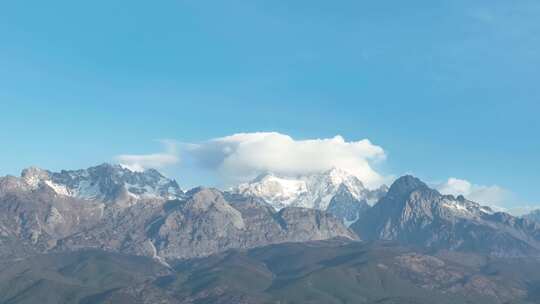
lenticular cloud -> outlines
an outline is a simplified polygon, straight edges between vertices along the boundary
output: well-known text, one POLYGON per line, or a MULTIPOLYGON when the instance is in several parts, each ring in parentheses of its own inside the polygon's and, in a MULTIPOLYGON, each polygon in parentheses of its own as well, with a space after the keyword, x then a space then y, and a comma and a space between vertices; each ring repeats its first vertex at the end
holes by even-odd
POLYGON ((373 144, 367 139, 347 142, 342 136, 324 139, 315 139, 297 140, 287 135, 274 132, 259 132, 257 133, 241 133, 213 139, 199 144, 190 145, 187 152, 201 165, 208 169, 215 170, 230 182, 244 181, 266 172, 271 172, 282 175, 291 176, 321 172, 336 167, 346 170, 356 175, 369 187, 377 187, 384 182, 383 177, 373 169, 371 163, 385 158, 385 153, 382 148, 373 144))

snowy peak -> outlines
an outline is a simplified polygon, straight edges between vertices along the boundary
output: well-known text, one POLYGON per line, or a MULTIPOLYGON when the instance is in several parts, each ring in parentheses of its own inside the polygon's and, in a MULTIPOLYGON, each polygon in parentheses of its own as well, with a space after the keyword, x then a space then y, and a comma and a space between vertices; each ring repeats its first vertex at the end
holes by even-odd
MULTIPOLYGON (((323 210, 327 210, 334 197, 340 192, 342 197, 345 189, 353 200, 364 201, 372 204, 378 200, 380 193, 366 189, 361 181, 354 175, 344 170, 337 168, 332 169, 321 173, 310 174, 292 177, 282 176, 270 173, 265 174, 258 177, 252 181, 238 186, 232 190, 233 193, 248 196, 256 197, 264 200, 278 210, 287 206, 292 206, 323 210)), ((387 191, 380 191, 384 193, 387 191)))
POLYGON ((338 186, 342 184, 354 184, 360 188, 364 188, 364 186, 360 180, 354 175, 342 169, 336 168, 335 167, 321 174, 316 174, 312 176, 317 177, 321 177, 329 182, 334 185, 338 186))
POLYGON ((444 195, 435 190, 430 188, 414 177, 407 176, 397 180, 391 187, 387 195, 374 206, 361 215, 352 227, 361 237, 367 240, 373 240, 377 239, 399 241, 409 245, 416 245, 434 249, 476 251, 499 256, 517 256, 526 255, 540 250, 540 242, 538 231, 538 227, 525 220, 521 220, 505 213, 495 212, 490 208, 468 200, 462 196, 444 195))
POLYGON ((321 174, 314 174, 309 176, 308 178, 311 182, 311 184, 315 186, 314 190, 322 191, 321 195, 329 192, 335 194, 339 189, 342 185, 349 190, 354 198, 358 198, 367 190, 362 182, 354 175, 344 170, 338 168, 334 168, 321 174))
POLYGON ((280 177, 270 173, 258 177, 252 182, 240 185, 233 190, 234 193, 249 196, 254 196, 262 199, 271 204, 276 209, 280 209, 293 204, 308 193, 307 183, 303 180, 284 177, 280 177))
POLYGON ((172 199, 178 197, 183 193, 176 181, 166 178, 157 171, 152 169, 141 172, 135 172, 117 165, 105 164, 80 170, 63 170, 59 172, 53 172, 33 167, 23 170, 21 174, 21 178, 31 189, 35 189, 46 186, 58 194, 89 200, 97 200, 107 202, 112 202, 120 200, 155 199, 172 199))

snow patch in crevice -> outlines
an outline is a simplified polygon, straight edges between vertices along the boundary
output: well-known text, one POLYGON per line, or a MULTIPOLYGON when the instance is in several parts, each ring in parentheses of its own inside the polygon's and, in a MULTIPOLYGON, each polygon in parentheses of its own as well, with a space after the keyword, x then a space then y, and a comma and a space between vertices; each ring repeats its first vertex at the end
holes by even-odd
POLYGON ((165 259, 158 255, 158 252, 153 242, 150 239, 146 241, 149 246, 151 251, 151 258, 155 260, 164 266, 170 269, 172 269, 172 267, 167 263, 165 259))
POLYGON ((44 183, 52 189, 55 193, 66 196, 71 196, 71 194, 70 192, 65 185, 63 185, 57 184, 49 180, 45 180, 44 183))
POLYGON ((470 213, 470 211, 464 206, 458 203, 443 203, 443 207, 456 211, 464 213, 470 213))
POLYGON ((350 221, 346 219, 343 220, 344 225, 347 227, 349 227, 357 221, 358 221, 358 220, 360 216, 358 212, 357 212, 355 217, 354 219, 350 221))

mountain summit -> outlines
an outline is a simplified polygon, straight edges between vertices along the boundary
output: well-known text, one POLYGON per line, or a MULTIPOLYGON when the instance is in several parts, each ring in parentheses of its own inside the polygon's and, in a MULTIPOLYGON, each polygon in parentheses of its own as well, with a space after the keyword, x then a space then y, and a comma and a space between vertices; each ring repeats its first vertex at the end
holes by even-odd
POLYGON ((387 196, 396 198, 406 196, 412 192, 418 190, 429 190, 428 186, 423 182, 419 179, 410 175, 406 175, 401 177, 394 181, 389 190, 387 196))
POLYGON ((378 204, 366 211, 351 227, 358 233, 361 238, 371 240, 393 240, 409 245, 413 245, 438 250, 442 249, 447 250, 471 251, 500 256, 515 256, 538 255, 540 251, 540 227, 536 224, 523 219, 517 218, 505 213, 495 212, 491 209, 468 200, 461 196, 443 195, 428 186, 417 178, 410 176, 405 176, 396 180, 389 190, 386 196, 380 200, 378 204))
POLYGON ((49 187, 58 194, 88 200, 93 200, 105 202, 131 201, 139 199, 172 199, 177 198, 184 193, 180 188, 175 180, 168 179, 156 170, 150 169, 140 172, 132 171, 119 165, 114 165, 105 163, 88 169, 74 170, 63 170, 59 172, 53 172, 33 167, 22 170, 21 179, 30 187, 34 189, 43 186, 49 187))
POLYGON ((268 173, 260 176, 250 182, 242 184, 232 189, 232 193, 261 199, 277 210, 290 206, 307 208, 328 211, 347 222, 355 221, 359 214, 378 201, 388 189, 384 186, 376 190, 367 189, 361 181, 354 175, 342 169, 333 168, 325 172, 291 177, 268 173))

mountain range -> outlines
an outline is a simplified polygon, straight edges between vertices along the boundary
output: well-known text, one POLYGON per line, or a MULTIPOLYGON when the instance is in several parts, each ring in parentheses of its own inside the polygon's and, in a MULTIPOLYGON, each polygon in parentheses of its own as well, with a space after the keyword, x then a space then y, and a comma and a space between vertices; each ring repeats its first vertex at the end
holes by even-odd
POLYGON ((216 189, 198 188, 183 193, 175 181, 167 179, 155 170, 134 172, 116 165, 103 164, 89 169, 56 173, 34 168, 24 170, 20 177, 8 176, 0 179, 0 251, 12 256, 28 252, 44 253, 54 251, 69 251, 87 248, 99 248, 105 250, 153 257, 159 260, 166 258, 188 258, 208 255, 232 248, 248 248, 282 242, 298 242, 343 237, 356 240, 356 235, 333 216, 319 210, 296 207, 288 207, 277 211, 263 202, 250 198, 225 193, 216 189), (10 245, 17 242, 16 248, 10 245))
POLYGON ((104 164, 87 169, 55 172, 36 168, 24 169, 20 177, 8 176, 0 177, 0 265, 0 276, 7 279, 25 278, 24 289, 16 291, 4 284, 0 286, 0 303, 32 303, 34 296, 56 286, 74 298, 67 303, 306 303, 432 303, 434 298, 440 303, 509 303, 518 298, 522 303, 535 303, 540 291, 538 277, 519 275, 504 268, 524 263, 537 270, 540 256, 540 224, 528 218, 518 218, 471 201, 462 196, 443 195, 412 175, 396 179, 389 188, 367 189, 359 179, 345 170, 336 168, 321 173, 290 177, 268 173, 226 191, 201 187, 183 191, 177 182, 152 169, 137 173, 118 165, 104 164), (126 269, 111 268, 110 277, 126 277, 126 283, 97 286, 101 269, 124 256, 126 269), (65 269, 86 269, 95 282, 87 286, 78 275, 65 269), (142 272, 128 261, 137 261, 152 271, 142 272), (50 265, 50 272, 43 273, 43 266, 34 260, 50 265))
POLYGON ((502 212, 496 212, 489 208, 468 200, 461 196, 443 195, 428 186, 417 178, 410 176, 405 176, 396 180, 390 188, 386 196, 379 201, 374 207, 366 211, 352 227, 363 240, 392 240, 407 244, 435 250, 455 250, 482 253, 493 256, 537 256, 540 252, 540 226, 536 223, 522 218, 518 218, 502 212))

